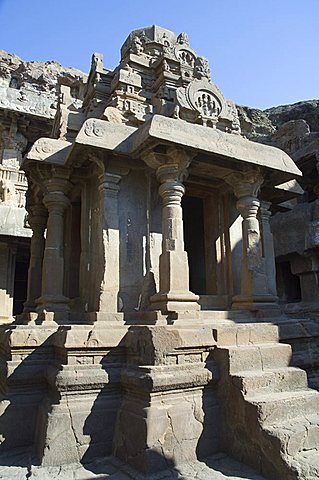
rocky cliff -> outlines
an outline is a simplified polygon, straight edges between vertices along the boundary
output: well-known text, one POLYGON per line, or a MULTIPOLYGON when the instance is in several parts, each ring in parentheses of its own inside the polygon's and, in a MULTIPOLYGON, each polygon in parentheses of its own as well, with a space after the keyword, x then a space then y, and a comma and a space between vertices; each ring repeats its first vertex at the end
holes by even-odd
POLYGON ((264 110, 255 109, 245 106, 237 106, 242 132, 242 134, 251 140, 263 143, 274 145, 286 151, 287 153, 292 154, 301 147, 303 147, 315 138, 319 138, 319 100, 308 100, 289 105, 283 105, 264 110))
POLYGON ((71 87, 71 93, 75 102, 80 101, 83 95, 84 84, 87 77, 83 72, 73 68, 65 68, 58 63, 53 61, 44 62, 28 61, 24 61, 20 58, 4 51, 0 49, 0 108, 52 119, 54 118, 57 106, 58 85, 61 84, 71 87))

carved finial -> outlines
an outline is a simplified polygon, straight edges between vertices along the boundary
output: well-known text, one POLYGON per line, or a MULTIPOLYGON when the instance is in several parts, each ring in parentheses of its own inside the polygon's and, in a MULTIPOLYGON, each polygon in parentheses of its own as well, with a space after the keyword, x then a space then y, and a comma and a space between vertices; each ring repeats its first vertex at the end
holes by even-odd
POLYGON ((210 79, 210 74, 211 74, 208 61, 206 58, 202 57, 197 57, 195 61, 194 72, 195 78, 200 79, 205 78, 210 79))
POLYGON ((103 55, 100 53, 95 53, 97 52, 93 53, 91 63, 91 70, 92 70, 96 71, 100 66, 103 70, 103 55))
POLYGON ((130 49, 132 54, 133 53, 139 55, 142 53, 143 53, 143 43, 139 37, 138 36, 134 36, 132 40, 131 47, 130 49))
POLYGON ((187 33, 183 32, 179 34, 177 38, 177 43, 184 45, 189 46, 189 41, 187 33))

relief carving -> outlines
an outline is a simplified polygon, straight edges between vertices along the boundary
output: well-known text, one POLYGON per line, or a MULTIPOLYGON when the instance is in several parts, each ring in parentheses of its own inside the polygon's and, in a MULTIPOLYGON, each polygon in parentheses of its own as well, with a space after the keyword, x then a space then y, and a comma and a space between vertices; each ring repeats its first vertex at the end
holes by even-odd
POLYGON ((87 120, 84 128, 84 132, 87 136, 91 136, 101 137, 104 135, 105 131, 105 130, 101 124, 100 124, 95 120, 87 120))
POLYGON ((177 104, 184 113, 187 119, 195 121, 200 121, 204 124, 212 125, 217 123, 219 117, 225 109, 226 104, 224 98, 215 85, 209 82, 207 78, 203 78, 200 80, 195 79, 186 87, 177 88, 176 95, 177 104))
POLYGON ((4 205, 13 206, 18 206, 18 200, 14 183, 7 179, 1 179, 0 182, 0 203, 4 205))
POLYGON ((47 141, 44 139, 40 139, 35 143, 34 147, 38 154, 49 154, 54 151, 53 150, 52 144, 51 144, 47 141))
POLYGON ((221 103, 219 99, 210 92, 206 90, 198 90, 197 94, 196 94, 194 103, 196 108, 203 117, 218 117, 221 111, 221 103))

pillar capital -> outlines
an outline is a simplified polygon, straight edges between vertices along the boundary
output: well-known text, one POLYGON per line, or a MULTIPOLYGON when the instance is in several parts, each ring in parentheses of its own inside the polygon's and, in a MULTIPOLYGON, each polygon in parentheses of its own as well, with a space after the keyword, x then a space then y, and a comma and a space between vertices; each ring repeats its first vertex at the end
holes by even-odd
POLYGON ((271 202, 263 200, 261 200, 260 203, 260 208, 263 213, 267 213, 268 216, 271 216, 270 208, 272 204, 271 202))
POLYGON ((61 191, 54 191, 56 192, 51 192, 46 194, 43 199, 43 202, 47 209, 48 209, 49 213, 56 213, 63 214, 64 210, 70 205, 70 201, 66 195, 61 191))
POLYGON ((244 197, 240 197, 236 204, 236 206, 243 219, 255 219, 258 213, 260 202, 255 196, 242 196, 244 197))
POLYGON ((69 193, 72 187, 72 183, 67 179, 63 177, 57 176, 52 176, 52 177, 45 180, 44 182, 44 186, 45 188, 47 193, 62 193, 66 195, 69 193))
POLYGON ((118 195, 120 188, 121 175, 115 173, 103 172, 98 177, 99 182, 98 189, 100 193, 100 194, 115 197, 118 195))
POLYGON ((271 202, 266 201, 262 200, 261 202, 260 200, 260 207, 259 211, 261 219, 269 223, 269 220, 272 215, 270 208, 272 204, 271 202))
POLYGON ((42 204, 35 204, 37 205, 32 205, 28 207, 28 222, 34 234, 38 234, 37 233, 41 234, 43 233, 45 229, 47 224, 48 212, 44 205, 42 204))
POLYGON ((261 173, 259 168, 251 168, 241 172, 234 172, 223 178, 228 184, 232 186, 235 196, 239 199, 246 197, 257 197, 261 186, 264 179, 261 173))
POLYGON ((157 177, 160 182, 171 181, 179 181, 181 182, 187 178, 188 174, 187 169, 193 158, 194 153, 179 147, 168 147, 165 152, 159 152, 153 151, 149 152, 142 157, 145 163, 150 167, 156 170, 157 177))

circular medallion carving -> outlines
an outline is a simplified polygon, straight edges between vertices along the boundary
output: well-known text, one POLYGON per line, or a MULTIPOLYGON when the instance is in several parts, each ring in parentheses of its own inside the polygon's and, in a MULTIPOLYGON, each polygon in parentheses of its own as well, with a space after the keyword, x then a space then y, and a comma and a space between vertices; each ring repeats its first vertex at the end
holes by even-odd
POLYGON ((194 96, 194 104, 197 111, 204 117, 217 117, 221 114, 222 106, 220 100, 211 92, 207 90, 202 89, 198 90, 194 96))

